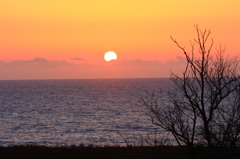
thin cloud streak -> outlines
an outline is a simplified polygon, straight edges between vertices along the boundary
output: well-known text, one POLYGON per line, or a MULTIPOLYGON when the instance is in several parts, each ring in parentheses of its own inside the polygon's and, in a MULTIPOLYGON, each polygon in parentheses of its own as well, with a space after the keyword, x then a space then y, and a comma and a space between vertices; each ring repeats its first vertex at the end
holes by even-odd
POLYGON ((75 57, 76 58, 72 58, 69 60, 78 61, 84 61, 84 59, 83 58, 75 57))
POLYGON ((64 60, 51 60, 51 61, 44 58, 35 58, 31 60, 16 60, 8 62, 6 62, 0 61, 0 64, 6 67, 44 67, 48 68, 55 67, 53 68, 59 67, 70 66, 74 65, 74 63, 70 63, 64 60))
POLYGON ((152 61, 149 61, 138 59, 134 60, 123 60, 119 62, 119 65, 135 66, 144 66, 148 67, 151 66, 149 67, 154 66, 152 67, 158 66, 162 66, 165 64, 161 61, 156 60, 152 61))
POLYGON ((176 59, 172 59, 168 61, 166 61, 167 64, 174 65, 185 65, 186 63, 187 62, 185 57, 176 56, 176 59))

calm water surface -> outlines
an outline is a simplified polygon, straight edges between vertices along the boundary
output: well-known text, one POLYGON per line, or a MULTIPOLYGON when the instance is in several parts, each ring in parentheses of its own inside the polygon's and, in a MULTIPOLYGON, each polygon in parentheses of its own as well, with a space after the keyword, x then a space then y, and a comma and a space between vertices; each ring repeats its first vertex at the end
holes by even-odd
POLYGON ((68 145, 84 143, 85 144, 105 144, 111 142, 109 137, 120 142, 122 141, 117 132, 118 131, 126 137, 131 137, 133 134, 144 135, 155 132, 155 128, 151 123, 145 111, 144 107, 140 106, 138 101, 140 97, 144 95, 146 91, 156 91, 169 85, 169 79, 99 79, 93 80, 33 80, 11 81, 0 81, 0 145, 5 145, 28 144, 32 143, 52 145, 68 145))

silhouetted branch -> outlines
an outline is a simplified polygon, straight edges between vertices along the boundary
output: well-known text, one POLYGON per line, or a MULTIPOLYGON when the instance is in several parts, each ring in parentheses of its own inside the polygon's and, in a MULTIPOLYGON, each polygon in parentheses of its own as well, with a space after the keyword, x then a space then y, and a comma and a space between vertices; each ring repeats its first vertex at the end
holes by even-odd
POLYGON ((181 76, 171 73, 171 80, 174 82, 175 86, 173 91, 169 92, 166 98, 161 91, 160 94, 148 93, 147 96, 141 99, 142 104, 148 108, 153 125, 154 124, 167 131, 171 132, 176 142, 181 146, 186 145, 190 151, 200 141, 208 146, 210 152, 213 152, 214 147, 233 147, 239 145, 240 123, 240 82, 239 65, 238 56, 231 59, 224 54, 225 48, 220 45, 215 56, 210 55, 213 45, 213 39, 208 43, 211 32, 208 30, 201 31, 196 24, 195 28, 197 33, 197 37, 191 45, 192 48, 189 54, 172 36, 171 39, 183 53, 187 61, 186 67, 181 76), (195 52, 195 46, 198 46, 199 50, 196 54, 195 52))

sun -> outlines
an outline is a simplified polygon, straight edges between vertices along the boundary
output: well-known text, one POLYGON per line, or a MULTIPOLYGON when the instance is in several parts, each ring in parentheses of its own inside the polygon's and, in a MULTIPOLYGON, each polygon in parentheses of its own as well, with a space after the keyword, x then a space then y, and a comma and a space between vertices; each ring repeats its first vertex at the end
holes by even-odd
POLYGON ((116 53, 112 51, 107 51, 109 52, 105 53, 104 57, 105 61, 107 61, 116 60, 117 58, 117 54, 116 53))

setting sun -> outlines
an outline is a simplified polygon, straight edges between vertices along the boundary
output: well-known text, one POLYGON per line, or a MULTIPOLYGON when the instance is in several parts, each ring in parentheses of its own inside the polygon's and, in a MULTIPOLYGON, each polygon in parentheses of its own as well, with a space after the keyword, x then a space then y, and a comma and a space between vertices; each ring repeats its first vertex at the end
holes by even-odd
POLYGON ((106 53, 105 53, 104 57, 105 61, 107 61, 116 60, 117 58, 117 54, 114 52, 110 51, 106 53))

